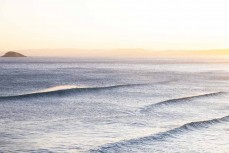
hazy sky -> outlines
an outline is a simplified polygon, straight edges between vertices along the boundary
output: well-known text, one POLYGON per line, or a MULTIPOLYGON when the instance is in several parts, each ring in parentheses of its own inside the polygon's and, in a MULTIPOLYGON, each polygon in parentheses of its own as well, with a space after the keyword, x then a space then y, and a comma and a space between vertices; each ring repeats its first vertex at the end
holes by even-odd
POLYGON ((87 49, 134 48, 140 48, 161 50, 172 49, 196 49, 229 48, 229 0, 0 0, 0 50, 38 49, 45 48, 80 48, 87 49))

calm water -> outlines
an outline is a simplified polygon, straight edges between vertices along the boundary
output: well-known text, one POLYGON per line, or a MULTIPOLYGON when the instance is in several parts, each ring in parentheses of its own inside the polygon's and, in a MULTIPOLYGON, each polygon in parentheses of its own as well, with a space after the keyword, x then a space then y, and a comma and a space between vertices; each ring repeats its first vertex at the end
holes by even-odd
POLYGON ((189 62, 173 60, 137 59, 108 60, 100 59, 48 58, 0 58, 0 152, 102 152, 106 153, 135 152, 151 152, 155 153, 159 152, 210 153, 229 153, 229 148, 229 64, 224 63, 198 62, 189 62))

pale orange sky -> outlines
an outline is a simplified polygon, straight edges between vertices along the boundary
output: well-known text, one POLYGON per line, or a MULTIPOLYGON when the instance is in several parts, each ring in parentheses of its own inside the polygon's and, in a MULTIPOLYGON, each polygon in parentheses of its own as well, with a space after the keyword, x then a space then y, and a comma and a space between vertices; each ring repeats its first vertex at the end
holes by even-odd
POLYGON ((15 50, 41 49, 48 48, 70 48, 93 49, 136 48, 143 48, 149 50, 188 50, 218 49, 229 48, 229 8, 229 0, 0 0, 0 51, 15 50))
MULTIPOLYGON (((30 57, 37 57, 35 56, 44 57, 75 57, 85 57, 96 58, 100 57, 105 58, 127 57, 134 58, 176 58, 207 59, 226 59, 228 62, 229 56, 229 49, 225 49, 203 50, 167 50, 161 51, 151 50, 147 50, 139 48, 121 49, 85 49, 63 48, 61 49, 40 49, 18 50, 15 51, 19 52, 30 57)), ((6 53, 4 52, 0 52, 0 56, 4 55, 6 53)))

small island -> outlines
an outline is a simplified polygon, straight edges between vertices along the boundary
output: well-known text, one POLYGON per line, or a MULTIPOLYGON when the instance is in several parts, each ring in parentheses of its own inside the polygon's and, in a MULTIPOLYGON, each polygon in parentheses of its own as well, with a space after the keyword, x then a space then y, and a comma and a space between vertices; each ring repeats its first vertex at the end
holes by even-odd
POLYGON ((1 57, 26 57, 26 56, 22 54, 17 52, 10 51, 6 53, 1 57))

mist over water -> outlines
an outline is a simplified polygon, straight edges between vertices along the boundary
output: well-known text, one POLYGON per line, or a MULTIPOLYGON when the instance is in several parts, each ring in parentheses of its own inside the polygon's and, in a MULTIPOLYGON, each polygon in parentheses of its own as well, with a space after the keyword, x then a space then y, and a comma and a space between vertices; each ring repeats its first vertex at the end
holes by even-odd
POLYGON ((21 59, 15 58, 0 58, 0 152, 100 152, 108 153, 121 152, 175 152, 182 152, 187 153, 200 152, 227 153, 229 149, 229 105, 228 101, 229 95, 229 63, 216 63, 212 60, 207 62, 183 61, 172 59, 110 59, 44 58, 25 58, 21 59))

